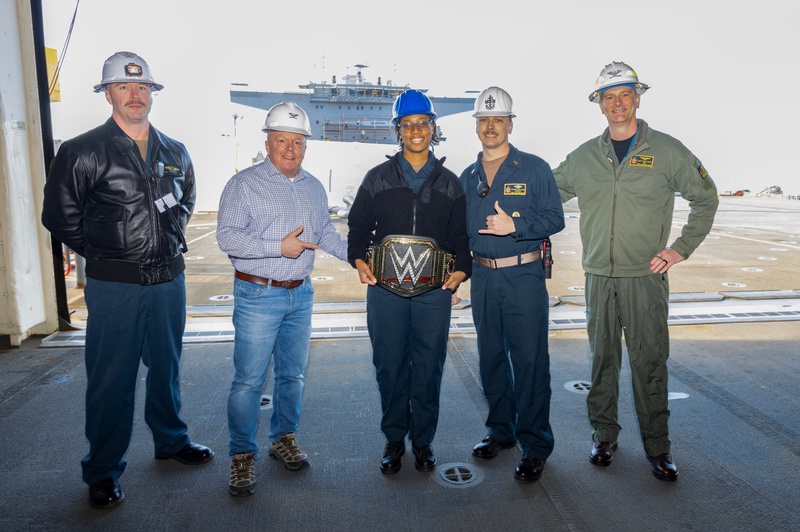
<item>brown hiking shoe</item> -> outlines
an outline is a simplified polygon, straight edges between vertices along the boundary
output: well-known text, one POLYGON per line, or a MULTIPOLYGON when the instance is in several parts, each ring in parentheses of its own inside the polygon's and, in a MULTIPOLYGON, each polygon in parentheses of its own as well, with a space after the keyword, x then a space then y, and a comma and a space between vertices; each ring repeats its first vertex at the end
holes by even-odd
POLYGON ((231 473, 228 490, 231 496, 249 496, 254 493, 256 481, 254 471, 255 456, 253 452, 249 453, 236 454, 231 457, 231 473))
POLYGON ((304 468, 310 465, 307 460, 307 454, 300 449, 296 441, 294 433, 282 435, 279 441, 275 442, 270 445, 269 455, 274 459, 281 460, 286 468, 292 471, 296 471, 304 468))

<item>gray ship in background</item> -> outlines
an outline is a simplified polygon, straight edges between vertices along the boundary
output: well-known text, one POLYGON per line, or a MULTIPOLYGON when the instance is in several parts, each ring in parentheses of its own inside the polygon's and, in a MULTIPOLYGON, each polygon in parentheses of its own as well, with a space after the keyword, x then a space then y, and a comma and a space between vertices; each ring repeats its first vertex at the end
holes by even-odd
MULTIPOLYGON (((265 110, 283 101, 293 101, 303 108, 309 116, 312 134, 311 139, 338 142, 356 142, 382 144, 395 144, 397 140, 392 124, 392 106, 396 97, 407 89, 414 88, 424 93, 428 90, 406 85, 393 85, 391 81, 384 84, 379 76, 376 84, 363 79, 362 70, 368 65, 356 64, 357 74, 346 74, 342 83, 337 83, 336 75, 328 82, 311 82, 299 86, 304 92, 264 92, 245 89, 246 84, 234 84, 230 92, 230 102, 265 110)), ((475 97, 430 97, 438 118, 473 110, 475 97)), ((437 133, 441 141, 446 139, 437 125, 437 133)), ((478 91, 464 91, 469 93, 478 91)))

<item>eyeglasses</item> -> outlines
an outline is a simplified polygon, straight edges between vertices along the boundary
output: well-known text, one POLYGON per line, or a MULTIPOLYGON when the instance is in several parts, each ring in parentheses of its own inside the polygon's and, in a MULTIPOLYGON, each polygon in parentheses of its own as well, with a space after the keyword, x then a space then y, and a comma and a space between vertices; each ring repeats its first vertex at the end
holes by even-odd
POLYGON ((480 180, 478 184, 477 191, 477 193, 478 197, 483 198, 487 196, 490 191, 490 187, 488 183, 482 180, 480 180))
POLYGON ((411 132, 416 128, 422 131, 423 130, 428 129, 430 125, 430 121, 421 121, 417 123, 406 122, 406 123, 399 124, 399 127, 403 129, 406 132, 411 132))

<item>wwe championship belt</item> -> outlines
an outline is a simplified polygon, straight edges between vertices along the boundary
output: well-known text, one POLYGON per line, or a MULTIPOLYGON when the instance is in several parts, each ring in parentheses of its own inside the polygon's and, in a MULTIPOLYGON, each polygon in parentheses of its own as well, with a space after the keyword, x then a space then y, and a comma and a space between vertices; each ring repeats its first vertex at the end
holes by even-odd
POLYGON ((454 271, 455 265, 455 256, 451 253, 439 249, 435 239, 425 237, 401 235, 388 235, 379 244, 368 247, 366 261, 379 285, 394 293, 403 297, 412 297, 442 286, 454 271))

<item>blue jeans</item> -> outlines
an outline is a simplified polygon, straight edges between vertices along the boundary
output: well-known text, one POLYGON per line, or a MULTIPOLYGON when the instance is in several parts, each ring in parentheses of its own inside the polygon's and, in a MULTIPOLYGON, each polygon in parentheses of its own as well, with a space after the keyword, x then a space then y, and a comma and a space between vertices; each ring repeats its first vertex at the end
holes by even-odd
POLYGON ((258 456, 259 447, 255 440, 260 421, 260 400, 270 361, 274 357, 273 411, 270 421, 269 439, 275 443, 282 435, 296 432, 299 422, 304 384, 304 372, 307 366, 310 344, 313 297, 314 291, 309 278, 302 285, 290 290, 283 288, 255 284, 235 279, 233 323, 235 330, 233 362, 234 374, 228 398, 229 455, 253 452, 258 456))
POLYGON ((85 434, 90 444, 90 451, 82 460, 83 479, 88 485, 109 477, 120 478, 126 466, 124 456, 129 444, 132 431, 136 388, 140 361, 148 368, 145 384, 145 420, 152 433, 156 452, 174 454, 190 442, 186 425, 179 416, 181 405, 179 382, 179 366, 186 313, 185 278, 182 273, 170 282, 147 286, 135 284, 104 281, 88 278, 85 293, 88 315, 85 351, 87 377, 85 434))

